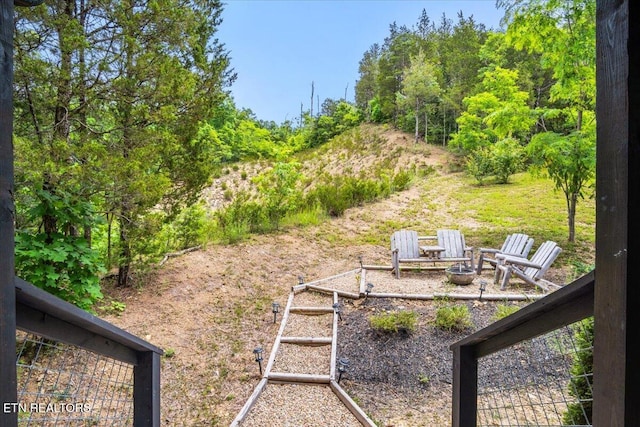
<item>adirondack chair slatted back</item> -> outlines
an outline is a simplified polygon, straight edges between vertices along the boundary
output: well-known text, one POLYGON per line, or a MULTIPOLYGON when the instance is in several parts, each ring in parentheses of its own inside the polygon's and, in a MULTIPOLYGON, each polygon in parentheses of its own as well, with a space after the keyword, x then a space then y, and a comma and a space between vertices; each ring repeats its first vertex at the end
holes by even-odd
POLYGON ((504 254, 516 255, 524 257, 527 257, 532 247, 534 242, 533 238, 530 238, 528 235, 520 233, 515 233, 508 236, 503 245, 500 252, 504 254))
POLYGON ((524 275, 536 280, 543 277, 557 257, 561 251, 561 249, 556 242, 550 241, 544 241, 536 251, 530 261, 541 266, 542 268, 528 267, 523 270, 524 275))
POLYGON ((438 245, 446 249, 441 257, 445 258, 460 258, 465 256, 465 244, 464 237, 458 230, 442 229, 437 231, 438 245))
POLYGON ((393 233, 391 240, 391 251, 398 250, 398 259, 415 259, 420 257, 420 253, 418 239, 418 233, 413 230, 400 230, 393 233))

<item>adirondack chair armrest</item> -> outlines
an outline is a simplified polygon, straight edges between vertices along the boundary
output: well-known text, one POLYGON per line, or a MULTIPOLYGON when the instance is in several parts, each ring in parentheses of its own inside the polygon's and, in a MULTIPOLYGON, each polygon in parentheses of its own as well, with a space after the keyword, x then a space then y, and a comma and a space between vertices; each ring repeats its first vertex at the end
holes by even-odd
POLYGON ((506 252, 502 252, 504 253, 500 253, 504 256, 512 257, 515 258, 526 259, 526 256, 519 254, 506 252))
POLYGON ((495 254, 500 253, 500 251, 499 249, 489 248, 481 248, 483 247, 479 248, 479 252, 482 253, 490 253, 495 254))
POLYGON ((534 263, 522 257, 502 254, 495 255, 501 264, 509 264, 518 266, 529 267, 540 269, 543 267, 540 264, 534 263))

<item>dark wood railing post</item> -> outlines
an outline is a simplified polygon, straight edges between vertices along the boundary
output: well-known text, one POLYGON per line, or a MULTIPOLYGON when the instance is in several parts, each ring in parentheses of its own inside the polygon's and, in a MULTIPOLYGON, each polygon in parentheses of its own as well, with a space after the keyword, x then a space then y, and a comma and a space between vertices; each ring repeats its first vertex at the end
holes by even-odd
POLYGON ((637 425, 640 419, 640 371, 638 367, 640 352, 637 343, 637 325, 640 320, 640 288, 637 283, 638 267, 640 260, 640 231, 637 224, 640 205, 640 80, 640 28, 637 23, 640 18, 640 5, 637 0, 597 0, 596 45, 597 49, 596 80, 597 84, 596 105, 597 130, 596 211, 596 248, 595 333, 593 356, 593 426, 619 427, 637 425))
POLYGON ((477 423, 477 411, 478 363, 473 346, 456 346, 453 349, 453 390, 452 413, 452 427, 476 427, 477 423))
POLYGON ((14 269, 14 212, 13 189, 13 148, 12 144, 13 116, 12 88, 13 84, 13 24, 14 8, 13 1, 2 0, 0 4, 0 379, 0 425, 9 427, 17 425, 17 411, 7 410, 6 405, 17 402, 17 388, 15 351, 16 343, 16 331, 14 269))
POLYGON ((134 427, 160 427, 160 370, 161 356, 158 352, 148 351, 139 353, 138 363, 134 368, 134 427))

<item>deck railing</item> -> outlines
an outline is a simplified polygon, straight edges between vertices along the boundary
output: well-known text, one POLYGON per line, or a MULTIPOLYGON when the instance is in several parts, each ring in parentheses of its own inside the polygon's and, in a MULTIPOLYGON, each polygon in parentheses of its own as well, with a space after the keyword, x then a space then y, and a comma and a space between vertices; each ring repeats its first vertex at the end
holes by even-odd
POLYGON ((582 421, 573 425, 591 425, 590 416, 593 376, 590 363, 593 347, 592 340, 578 338, 590 336, 589 325, 583 321, 593 316, 595 271, 587 275, 452 345, 453 355, 453 382, 452 427, 472 427, 484 425, 539 425, 568 425, 565 418, 568 411, 577 411, 582 421), (586 366, 589 372, 583 371, 582 366, 586 366))
POLYGON ((16 350, 18 401, 2 409, 18 412, 18 425, 63 425, 160 426, 160 358, 163 353, 161 349, 16 277, 16 350))

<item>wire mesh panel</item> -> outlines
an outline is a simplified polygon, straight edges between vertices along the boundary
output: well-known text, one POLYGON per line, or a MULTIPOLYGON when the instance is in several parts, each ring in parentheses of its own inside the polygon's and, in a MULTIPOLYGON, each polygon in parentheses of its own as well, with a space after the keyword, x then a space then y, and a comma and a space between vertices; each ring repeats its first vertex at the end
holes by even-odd
POLYGON ((133 422, 133 366, 77 347, 48 340, 38 336, 17 331, 16 336, 17 345, 16 350, 18 381, 18 401, 15 409, 18 413, 18 426, 131 426, 133 422))
POLYGON ((478 398, 477 426, 591 426, 592 389, 593 318, 589 318, 544 335, 518 344, 478 360, 478 398))

